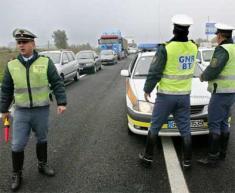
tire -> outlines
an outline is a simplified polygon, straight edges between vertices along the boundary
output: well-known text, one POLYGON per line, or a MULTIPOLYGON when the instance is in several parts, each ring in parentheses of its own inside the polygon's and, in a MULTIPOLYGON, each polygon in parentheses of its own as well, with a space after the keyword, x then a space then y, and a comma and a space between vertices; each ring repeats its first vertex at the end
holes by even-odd
POLYGON ((79 79, 79 72, 78 69, 74 77, 74 81, 78 81, 79 79))
POLYGON ((97 71, 96 65, 94 65, 94 67, 92 68, 92 72, 94 75, 97 71))

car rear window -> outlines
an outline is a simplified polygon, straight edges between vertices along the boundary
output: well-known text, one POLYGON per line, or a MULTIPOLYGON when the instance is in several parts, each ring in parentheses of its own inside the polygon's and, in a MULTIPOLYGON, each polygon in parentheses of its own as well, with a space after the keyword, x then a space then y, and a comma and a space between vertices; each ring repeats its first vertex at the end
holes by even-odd
POLYGON ((60 63, 60 59, 61 55, 60 53, 49 53, 45 52, 40 55, 43 55, 48 57, 54 62, 52 63, 56 63, 54 64, 58 63, 56 64, 60 63))

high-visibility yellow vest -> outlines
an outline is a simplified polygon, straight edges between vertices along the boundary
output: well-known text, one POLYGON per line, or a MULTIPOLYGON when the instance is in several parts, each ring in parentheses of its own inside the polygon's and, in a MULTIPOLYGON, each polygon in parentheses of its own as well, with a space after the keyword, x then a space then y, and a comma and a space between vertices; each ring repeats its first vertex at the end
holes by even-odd
POLYGON ((164 71, 163 70, 163 75, 158 85, 157 84, 158 89, 158 93, 160 93, 178 95, 190 94, 191 91, 192 79, 195 67, 196 61, 197 52, 198 50, 196 45, 191 41, 183 42, 179 42, 173 41, 171 42, 165 46, 167 54, 167 60, 164 71))
POLYGON ((209 81, 208 87, 208 91, 212 93, 213 93, 215 89, 216 93, 235 93, 235 44, 222 44, 224 45, 220 45, 228 52, 229 56, 229 59, 223 69, 219 76, 214 80, 213 81, 209 81))
POLYGON ((49 105, 49 86, 47 74, 48 66, 48 64, 49 58, 40 56, 37 60, 32 63, 29 69, 29 73, 28 80, 27 82, 27 70, 23 64, 17 59, 13 60, 8 63, 8 68, 13 80, 14 84, 14 93, 15 105, 19 107, 27 107, 25 108, 36 107, 45 106, 49 105))

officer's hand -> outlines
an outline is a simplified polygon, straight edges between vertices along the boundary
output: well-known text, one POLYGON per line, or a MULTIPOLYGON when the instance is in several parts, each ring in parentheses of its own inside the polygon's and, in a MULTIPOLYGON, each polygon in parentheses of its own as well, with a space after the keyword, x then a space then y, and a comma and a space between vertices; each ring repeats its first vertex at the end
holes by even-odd
POLYGON ((57 109, 57 114, 61 114, 66 110, 66 106, 58 106, 57 109))
POLYGON ((10 115, 10 112, 5 112, 7 113, 2 113, 2 118, 3 124, 6 118, 9 119, 10 115))
POLYGON ((144 97, 147 102, 150 102, 149 99, 151 97, 150 93, 144 93, 144 97))

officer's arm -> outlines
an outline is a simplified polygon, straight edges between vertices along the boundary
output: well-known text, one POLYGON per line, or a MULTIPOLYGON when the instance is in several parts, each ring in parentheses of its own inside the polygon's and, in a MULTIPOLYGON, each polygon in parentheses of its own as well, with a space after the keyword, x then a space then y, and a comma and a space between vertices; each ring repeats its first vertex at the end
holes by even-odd
POLYGON ((229 55, 228 53, 223 47, 219 46, 215 49, 215 50, 211 61, 209 66, 207 67, 201 76, 202 80, 205 81, 210 81, 216 79, 223 69, 229 59, 229 55))
POLYGON ((164 45, 161 45, 156 53, 150 66, 149 70, 145 84, 144 88, 144 92, 150 94, 155 87, 157 83, 158 82, 160 81, 166 64, 167 57, 166 50, 164 45))
POLYGON ((65 106, 67 103, 65 90, 64 83, 60 76, 59 75, 57 70, 51 59, 49 59, 48 70, 47 74, 49 83, 50 83, 51 88, 53 91, 53 93, 55 96, 57 103, 58 106, 65 106))
POLYGON ((13 80, 9 71, 8 66, 7 66, 5 70, 2 82, 1 89, 1 103, 0 107, 1 109, 1 113, 4 113, 8 112, 10 106, 12 102, 14 97, 13 98, 14 92, 14 85, 13 80))

